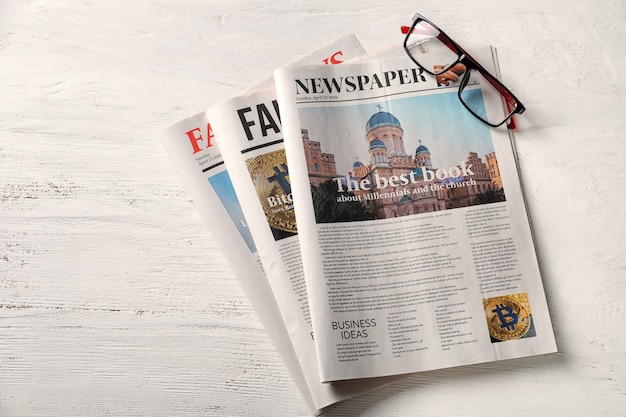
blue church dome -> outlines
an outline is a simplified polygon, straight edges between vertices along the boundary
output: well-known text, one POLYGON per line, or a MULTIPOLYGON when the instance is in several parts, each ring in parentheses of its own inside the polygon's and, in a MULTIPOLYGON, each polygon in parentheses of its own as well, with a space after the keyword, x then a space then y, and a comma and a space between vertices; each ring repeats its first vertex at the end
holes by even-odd
POLYGON ((382 140, 378 139, 375 139, 370 142, 370 150, 378 148, 386 149, 386 147, 382 140))
POLYGON ((400 123, 396 117, 391 114, 387 112, 380 111, 372 115, 366 125, 366 130, 368 131, 375 128, 385 126, 392 126, 396 127, 401 128, 400 123))
POLYGON ((355 161, 353 165, 353 169, 355 169, 363 166, 365 165, 361 162, 357 160, 358 161, 355 161))
POLYGON ((416 148, 415 155, 416 158, 419 155, 426 153, 430 153, 429 149, 425 146, 421 144, 421 140, 419 140, 420 145, 416 148))

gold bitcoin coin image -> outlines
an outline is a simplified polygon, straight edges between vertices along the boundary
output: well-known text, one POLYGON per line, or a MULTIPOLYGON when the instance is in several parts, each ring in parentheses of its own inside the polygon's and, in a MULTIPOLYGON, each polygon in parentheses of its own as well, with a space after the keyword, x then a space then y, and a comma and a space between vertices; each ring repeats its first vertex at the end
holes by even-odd
POLYGON ((512 295, 502 296, 482 300, 483 302, 489 332, 492 338, 498 341, 506 341, 519 339, 525 336, 531 326, 531 318, 530 309, 526 293, 512 295))
POLYGON ((286 232, 297 233, 297 229, 289 179, 289 174, 284 150, 278 150, 246 160, 247 167, 268 222, 272 228, 278 229, 286 232))

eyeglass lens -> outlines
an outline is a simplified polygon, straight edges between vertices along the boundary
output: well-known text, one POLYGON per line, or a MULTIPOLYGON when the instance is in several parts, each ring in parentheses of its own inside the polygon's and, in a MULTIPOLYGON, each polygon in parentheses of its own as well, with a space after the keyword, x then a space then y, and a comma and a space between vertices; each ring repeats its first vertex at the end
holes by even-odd
POLYGON ((412 31, 407 35, 405 44, 408 51, 416 62, 426 71, 434 75, 438 75, 446 71, 456 64, 460 58, 459 54, 448 46, 442 40, 441 32, 435 27, 425 21, 420 21, 415 24, 412 31))
POLYGON ((467 73, 468 80, 459 92, 459 98, 468 110, 470 110, 476 116, 491 125, 499 125, 511 115, 513 109, 506 106, 504 102, 504 97, 498 89, 485 77, 478 70, 472 69, 467 73), (490 103, 502 103, 507 114, 504 114, 499 111, 495 112, 487 112, 485 108, 485 102, 490 103))

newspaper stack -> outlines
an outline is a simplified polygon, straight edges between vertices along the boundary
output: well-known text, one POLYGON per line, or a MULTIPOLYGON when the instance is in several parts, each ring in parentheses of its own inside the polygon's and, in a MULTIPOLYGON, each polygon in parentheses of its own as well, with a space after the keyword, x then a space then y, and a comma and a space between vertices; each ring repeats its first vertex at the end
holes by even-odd
MULTIPOLYGON (((347 35, 275 72, 274 76, 236 96, 168 127, 161 135, 162 144, 219 244, 305 399, 316 412, 414 372, 556 352, 556 348, 518 173, 511 133, 505 128, 491 128, 474 118, 459 102, 454 84, 438 84, 435 78, 420 70, 397 45, 375 54, 366 54, 354 35, 347 35)), ((488 48, 473 53, 489 71, 498 74, 495 50, 488 48)), ((485 112, 502 112, 502 104, 482 95, 485 112)), ((478 94, 482 86, 472 85, 478 94)))

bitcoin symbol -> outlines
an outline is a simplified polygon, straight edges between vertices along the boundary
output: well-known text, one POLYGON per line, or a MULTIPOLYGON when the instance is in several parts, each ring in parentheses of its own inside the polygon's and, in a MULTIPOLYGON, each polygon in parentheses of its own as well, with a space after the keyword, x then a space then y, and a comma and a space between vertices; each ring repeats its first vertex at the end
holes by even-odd
POLYGON ((503 304, 499 304, 492 312, 497 314, 501 324, 500 327, 505 329, 511 331, 515 329, 515 325, 518 321, 518 315, 514 313, 512 308, 504 306, 503 304), (507 313, 503 313, 504 310, 507 313))
POLYGON ((527 295, 523 293, 514 295, 497 297, 483 300, 484 307, 490 336, 497 341, 505 341, 519 339, 525 336, 530 327, 531 321, 530 311, 524 306, 527 305, 527 295))
POLYGON ((290 236, 297 234, 297 228, 294 211, 287 163, 284 149, 267 153, 246 160, 247 167, 269 224, 274 229, 280 230, 290 236))

